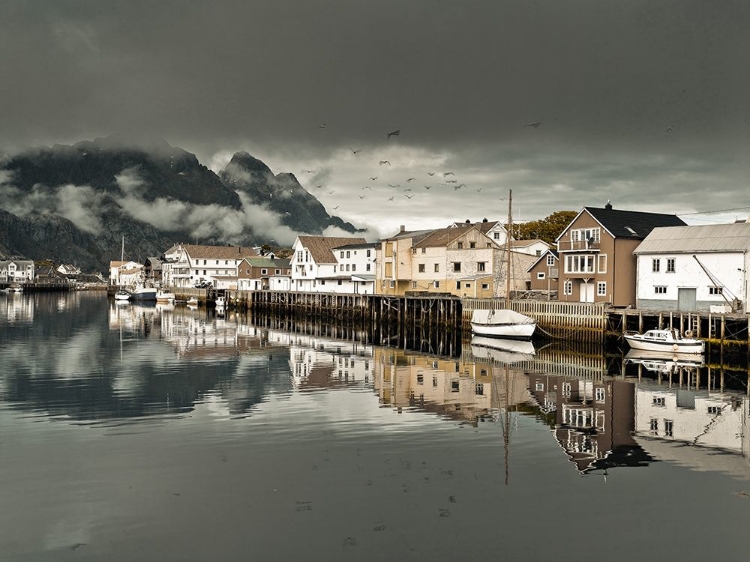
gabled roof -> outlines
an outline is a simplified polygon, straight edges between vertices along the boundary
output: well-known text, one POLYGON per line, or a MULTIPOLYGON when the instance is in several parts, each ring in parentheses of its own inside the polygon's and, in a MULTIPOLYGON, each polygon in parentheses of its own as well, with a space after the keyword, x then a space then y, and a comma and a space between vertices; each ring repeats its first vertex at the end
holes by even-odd
POLYGON ((548 247, 550 245, 544 241, 540 239, 529 239, 527 240, 511 240, 510 244, 512 248, 524 248, 536 244, 541 243, 548 247))
POLYGON ((464 235, 472 229, 481 230, 472 225, 468 228, 463 228, 451 227, 435 230, 428 236, 412 246, 414 247, 444 247, 451 243, 454 240, 464 235))
MULTIPOLYGON (((448 228, 459 228, 466 227, 475 226, 480 229, 484 233, 488 233, 494 226, 499 224, 499 221, 481 221, 475 223, 459 222, 455 222, 448 228)), ((500 223, 501 230, 506 231, 505 227, 500 223)))
POLYGON ((528 273, 539 263, 543 260, 546 260, 547 255, 552 254, 556 260, 560 260, 559 259, 558 253, 556 249, 548 249, 539 256, 537 260, 532 263, 527 269, 526 272, 528 273))
POLYGON ((685 222, 675 215, 635 211, 617 210, 610 207, 602 208, 584 207, 583 212, 587 212, 609 232, 614 238, 637 239, 644 239, 655 227, 678 226, 685 226, 685 222))
POLYGON ((245 257, 252 257, 257 256, 257 252, 253 248, 249 247, 223 246, 197 245, 186 245, 181 246, 192 259, 241 259, 245 257))
POLYGON ((415 240, 421 240, 432 233, 434 231, 430 229, 431 230, 407 231, 402 231, 391 237, 381 240, 385 242, 402 239, 411 238, 415 240))
POLYGON ((332 252, 332 249, 337 248, 351 244, 366 244, 366 240, 362 238, 333 237, 317 236, 299 236, 298 239, 303 247, 309 251, 315 263, 319 264, 326 263, 337 263, 336 258, 332 252))
POLYGON ((380 247, 380 242, 375 242, 373 243, 356 243, 348 244, 341 246, 337 246, 331 249, 339 250, 337 249, 375 249, 380 247))
POLYGON ((291 268, 291 263, 289 259, 272 258, 262 257, 254 257, 252 258, 245 258, 244 261, 248 262, 251 266, 255 267, 259 267, 287 269, 291 268))
POLYGON ((688 226, 661 228, 655 228, 635 250, 634 254, 655 253, 742 252, 750 251, 750 223, 733 223, 731 224, 688 226))

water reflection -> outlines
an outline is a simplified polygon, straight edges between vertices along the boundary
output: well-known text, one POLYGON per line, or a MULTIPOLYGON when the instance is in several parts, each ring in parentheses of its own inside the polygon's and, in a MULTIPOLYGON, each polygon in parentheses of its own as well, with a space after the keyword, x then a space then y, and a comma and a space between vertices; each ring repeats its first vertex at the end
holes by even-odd
POLYGON ((552 440, 579 474, 605 473, 619 467, 644 467, 656 460, 666 460, 703 470, 717 470, 747 477, 750 442, 747 373, 704 364, 701 359, 633 353, 614 358, 595 348, 579 349, 477 338, 464 343, 460 358, 373 345, 368 334, 304 325, 275 329, 266 319, 257 325, 231 311, 223 315, 183 306, 120 304, 95 295, 72 293, 64 295, 15 296, 3 302, 1 340, 0 359, 7 368, 0 380, 0 397, 11 409, 46 418, 87 424, 134 423, 183 417, 203 406, 225 418, 248 417, 269 400, 288 400, 297 395, 335 391, 365 392, 372 396, 373 407, 424 414, 475 428, 486 422, 502 423, 506 453, 519 415, 548 427, 552 440))

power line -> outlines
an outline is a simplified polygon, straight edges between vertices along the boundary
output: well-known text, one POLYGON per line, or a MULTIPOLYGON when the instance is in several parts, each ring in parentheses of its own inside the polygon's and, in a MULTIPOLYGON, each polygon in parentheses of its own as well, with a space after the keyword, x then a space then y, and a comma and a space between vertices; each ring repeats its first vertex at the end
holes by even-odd
POLYGON ((692 215, 711 214, 729 212, 742 210, 746 210, 750 209, 750 206, 746 207, 740 207, 727 209, 707 211, 700 212, 684 213, 677 213, 677 216, 688 216, 692 215))

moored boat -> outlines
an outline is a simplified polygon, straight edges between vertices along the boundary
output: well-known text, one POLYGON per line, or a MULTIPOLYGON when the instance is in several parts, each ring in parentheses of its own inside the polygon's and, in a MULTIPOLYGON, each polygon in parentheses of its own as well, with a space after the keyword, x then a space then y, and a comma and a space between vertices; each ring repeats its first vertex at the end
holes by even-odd
POLYGON ((156 301, 159 303, 173 303, 175 300, 175 293, 161 289, 156 292, 156 301))
POLYGON ((531 339, 534 333, 536 326, 536 321, 532 318, 516 312, 510 309, 496 309, 494 310, 477 310, 473 311, 471 322, 472 331, 475 335, 491 337, 514 339, 531 339))
POLYGON ((626 331, 623 336, 632 349, 661 352, 688 353, 697 354, 705 352, 705 343, 700 340, 692 338, 692 334, 687 332, 685 338, 678 329, 671 328, 669 329, 659 329, 649 330, 642 334, 630 331, 626 331))
POLYGON ((115 293, 114 297, 116 301, 128 301, 131 297, 131 293, 128 291, 124 289, 120 289, 115 293))
POLYGON ((197 297, 193 296, 191 296, 191 297, 187 299, 186 304, 189 306, 198 306, 199 302, 197 297))
POLYGON ((138 301, 156 301, 157 291, 156 287, 146 287, 142 285, 137 285, 131 294, 131 300, 138 301))

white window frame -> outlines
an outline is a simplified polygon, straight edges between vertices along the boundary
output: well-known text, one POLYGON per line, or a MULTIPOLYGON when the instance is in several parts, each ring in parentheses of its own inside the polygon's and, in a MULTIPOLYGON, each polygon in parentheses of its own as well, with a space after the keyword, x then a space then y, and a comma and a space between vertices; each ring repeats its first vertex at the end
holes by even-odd
POLYGON ((555 264, 555 256, 551 253, 547 255, 546 260, 546 265, 549 267, 553 267, 555 264))
POLYGON ((566 280, 563 285, 564 293, 564 295, 572 295, 573 285, 572 280, 566 280))
POLYGON ((607 285, 606 281, 598 281, 597 284, 597 296, 606 296, 607 294, 607 285))
POLYGON ((601 273, 606 274, 607 272, 607 254, 599 254, 597 257, 597 265, 598 273, 601 273))
POLYGON ((537 278, 538 280, 542 280, 546 278, 545 272, 541 271, 539 272, 537 272, 537 278))

